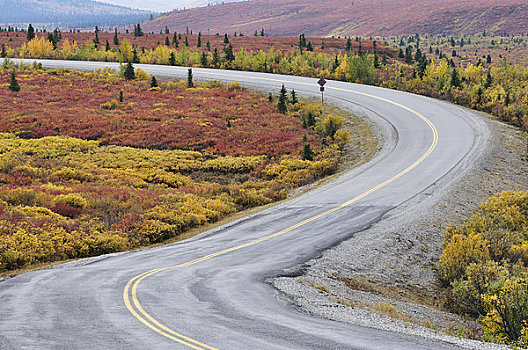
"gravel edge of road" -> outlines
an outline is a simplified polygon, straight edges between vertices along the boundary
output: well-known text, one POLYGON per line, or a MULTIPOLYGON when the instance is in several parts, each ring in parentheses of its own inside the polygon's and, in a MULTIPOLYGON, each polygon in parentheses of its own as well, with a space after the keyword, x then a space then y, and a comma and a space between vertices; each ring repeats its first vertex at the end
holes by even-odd
MULTIPOLYGON (((277 298, 288 300, 295 308, 318 317, 369 327, 425 337, 454 344, 467 349, 507 349, 507 347, 448 335, 438 330, 448 330, 452 333, 478 328, 476 323, 458 316, 416 303, 394 295, 388 297, 382 293, 349 288, 340 278, 359 279, 376 288, 396 289, 396 293, 417 290, 430 295, 438 293, 434 265, 441 253, 442 234, 449 223, 457 223, 469 217, 481 203, 494 193, 509 189, 516 190, 527 189, 522 174, 528 173, 528 164, 525 157, 526 142, 520 130, 492 119, 486 114, 454 106, 445 102, 440 102, 442 107, 459 114, 476 127, 478 137, 473 152, 450 173, 421 193, 389 213, 378 223, 333 248, 326 251, 319 257, 284 271, 282 275, 269 278, 268 282, 277 289, 277 298), (390 312, 372 311, 384 305, 391 305, 390 312)), ((386 142, 385 147, 395 140, 393 136, 385 134, 386 128, 374 128, 386 142)), ((360 115, 376 123, 375 115, 360 115)))

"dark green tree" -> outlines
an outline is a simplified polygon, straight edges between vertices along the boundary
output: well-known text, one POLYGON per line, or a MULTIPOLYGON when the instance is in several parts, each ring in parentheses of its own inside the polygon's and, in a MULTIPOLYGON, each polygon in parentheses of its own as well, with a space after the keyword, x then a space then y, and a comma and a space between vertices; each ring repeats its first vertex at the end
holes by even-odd
POLYGON ((106 40, 105 49, 105 51, 109 51, 110 49, 110 45, 108 40, 106 40))
POLYGON ((170 47, 171 45, 169 37, 165 37, 165 46, 170 47))
POLYGON ((229 34, 225 33, 224 38, 224 43, 227 44, 229 43, 229 40, 228 35, 229 34))
POLYGON ((213 56, 212 61, 213 66, 216 68, 218 67, 220 62, 220 57, 217 48, 215 48, 213 52, 213 56))
POLYGON ((198 33, 197 46, 198 48, 202 47, 202 43, 201 32, 198 33))
POLYGON ((425 72, 429 62, 423 55, 418 64, 418 71, 417 73, 420 78, 421 80, 425 74, 425 72))
POLYGON ((309 51, 313 51, 313 46, 311 42, 310 40, 306 46, 306 50, 309 51))
POLYGON ((5 44, 2 44, 1 53, 0 52, 0 57, 4 58, 7 57, 7 53, 6 51, 5 44))
POLYGON ((187 86, 190 88, 194 87, 193 76, 192 69, 190 68, 188 69, 187 82, 187 86))
POLYGON ((185 38, 184 45, 187 47, 189 47, 189 43, 188 38, 186 35, 185 38))
POLYGON ((200 58, 200 62, 202 66, 203 67, 207 67, 208 63, 207 60, 207 56, 205 52, 206 51, 203 51, 200 58))
POLYGON ((264 37, 265 35, 264 27, 263 29, 262 27, 260 34, 261 37, 264 37))
POLYGON ((134 47, 133 50, 133 57, 132 62, 135 63, 140 63, 139 57, 138 56, 136 47, 134 47))
POLYGON ((123 102, 124 100, 124 94, 123 90, 120 90, 119 95, 119 102, 123 102))
POLYGON ((123 74, 126 80, 131 80, 135 79, 135 71, 131 61, 129 61, 126 66, 123 74))
POLYGON ((293 88, 291 91, 291 96, 290 103, 293 105, 298 103, 298 100, 295 92, 293 88))
POLYGON ((171 66, 175 66, 176 65, 176 61, 175 57, 174 52, 171 52, 169 59, 169 63, 171 66))
POLYGON ((302 159, 304 160, 313 161, 313 158, 314 154, 311 148, 310 144, 306 143, 303 148, 302 155, 302 159))
POLYGON ((27 40, 29 41, 35 38, 35 31, 32 25, 33 24, 29 24, 27 31, 27 40))
POLYGON ((273 102, 273 96, 271 92, 268 94, 268 98, 269 102, 273 102))
POLYGON ((348 37, 346 43, 345 51, 346 50, 348 53, 352 48, 352 42, 350 37, 348 37))
POLYGON ((207 41, 206 43, 206 47, 209 52, 211 49, 210 41, 207 41))
POLYGON ((451 73, 451 78, 450 82, 452 87, 458 88, 461 86, 461 82, 458 71, 456 68, 454 68, 451 73))
POLYGON ((118 33, 117 26, 115 29, 113 41, 115 46, 119 45, 120 41, 119 43, 118 33))
POLYGON ((153 88, 158 87, 158 84, 156 79, 154 75, 153 75, 151 79, 150 87, 153 88))
POLYGON ((235 60, 235 55, 234 57, 233 49, 231 44, 230 44, 224 48, 225 57, 226 61, 231 61, 235 60))
POLYGON ((178 48, 179 44, 177 33, 175 32, 173 36, 172 43, 172 45, 176 48, 178 48))
POLYGON ((379 58, 376 52, 374 54, 374 60, 373 65, 374 63, 374 68, 378 69, 379 67, 380 69, 380 65, 379 58))
POLYGON ((282 87, 280 91, 279 99, 277 105, 278 111, 284 114, 288 111, 287 104, 287 91, 283 84, 282 87))
POLYGON ((134 26, 134 36, 139 37, 139 36, 143 36, 144 34, 141 28, 139 22, 138 24, 134 26))
POLYGON ((99 30, 97 26, 95 28, 95 37, 93 41, 95 45, 100 44, 99 35, 99 30))
POLYGON ((11 76, 10 84, 8 88, 10 91, 14 92, 18 92, 20 91, 20 87, 18 82, 16 78, 15 71, 12 71, 11 76))
POLYGON ((491 75, 491 71, 489 70, 488 70, 485 83, 484 86, 485 89, 487 89, 491 87, 493 82, 493 79, 491 75))

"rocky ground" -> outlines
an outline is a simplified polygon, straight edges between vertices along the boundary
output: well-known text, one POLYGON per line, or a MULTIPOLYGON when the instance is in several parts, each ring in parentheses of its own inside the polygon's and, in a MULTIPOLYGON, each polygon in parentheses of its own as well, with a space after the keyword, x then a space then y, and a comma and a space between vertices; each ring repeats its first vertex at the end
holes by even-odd
MULTIPOLYGON (((441 292, 436 285, 435 265, 441 253, 442 234, 449 224, 455 224, 469 217, 492 194, 506 190, 528 190, 528 163, 526 159, 526 137, 517 129, 494 120, 484 114, 467 111, 468 118, 485 118, 489 134, 474 157, 457 168, 450 174, 420 195, 391 212, 383 220, 366 230, 358 233, 351 239, 323 253, 321 257, 295 267, 280 276, 269 280, 280 292, 279 297, 288 298, 295 305, 304 311, 322 317, 365 326, 427 336, 459 344, 464 348, 479 349, 492 349, 501 347, 461 338, 464 337, 478 339, 481 332, 477 323, 444 311, 441 292)), ((385 149, 394 141, 389 135, 385 149)))

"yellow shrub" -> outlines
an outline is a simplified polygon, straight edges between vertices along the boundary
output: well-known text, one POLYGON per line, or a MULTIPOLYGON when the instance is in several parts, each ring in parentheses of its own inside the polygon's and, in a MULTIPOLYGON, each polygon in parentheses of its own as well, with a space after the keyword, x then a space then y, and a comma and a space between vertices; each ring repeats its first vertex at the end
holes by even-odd
POLYGON ((57 196, 53 199, 52 204, 54 205, 57 203, 66 204, 74 208, 82 209, 86 208, 87 202, 86 200, 81 194, 77 193, 71 193, 63 195, 62 194, 57 196))

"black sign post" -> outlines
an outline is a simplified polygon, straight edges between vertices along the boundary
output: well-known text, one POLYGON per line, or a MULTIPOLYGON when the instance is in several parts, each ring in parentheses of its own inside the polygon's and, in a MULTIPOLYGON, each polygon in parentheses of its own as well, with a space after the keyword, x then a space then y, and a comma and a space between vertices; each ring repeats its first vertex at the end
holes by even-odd
POLYGON ((321 78, 318 82, 319 86, 320 84, 320 88, 322 99, 322 109, 324 105, 324 92, 325 90, 324 85, 326 84, 326 80, 323 78, 321 78))

